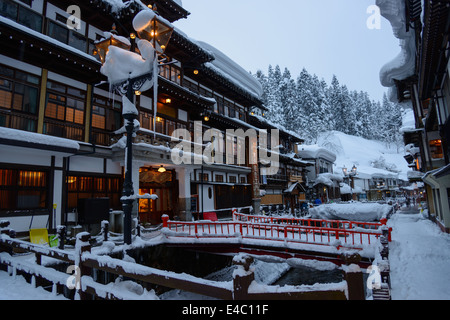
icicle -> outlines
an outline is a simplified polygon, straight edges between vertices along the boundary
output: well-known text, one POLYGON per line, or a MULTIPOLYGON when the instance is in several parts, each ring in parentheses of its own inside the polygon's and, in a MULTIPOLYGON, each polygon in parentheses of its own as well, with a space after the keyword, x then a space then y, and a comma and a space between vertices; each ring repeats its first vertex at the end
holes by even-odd
POLYGON ((154 106, 153 107, 154 111, 153 122, 154 140, 156 137, 156 125, 157 109, 158 89, 158 76, 159 70, 158 59, 156 51, 155 50, 154 57, 153 74, 153 78, 154 82, 153 87, 154 94, 153 101, 154 106))

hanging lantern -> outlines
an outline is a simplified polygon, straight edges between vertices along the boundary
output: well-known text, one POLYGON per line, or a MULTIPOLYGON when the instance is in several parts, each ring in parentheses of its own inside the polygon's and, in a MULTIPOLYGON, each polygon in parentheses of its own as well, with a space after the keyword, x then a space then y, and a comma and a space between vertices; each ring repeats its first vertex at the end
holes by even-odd
POLYGON ((159 54, 163 54, 165 51, 173 33, 174 27, 167 21, 158 16, 154 11, 150 10, 143 10, 137 14, 133 21, 133 26, 137 33, 140 39, 143 39, 149 41, 157 52, 159 54))
POLYGON ((110 46, 113 46, 121 48, 125 50, 130 50, 132 44, 125 37, 118 36, 115 25, 113 25, 112 29, 109 33, 105 33, 107 38, 100 41, 95 42, 96 49, 94 51, 94 55, 99 55, 102 64, 104 63, 110 46))

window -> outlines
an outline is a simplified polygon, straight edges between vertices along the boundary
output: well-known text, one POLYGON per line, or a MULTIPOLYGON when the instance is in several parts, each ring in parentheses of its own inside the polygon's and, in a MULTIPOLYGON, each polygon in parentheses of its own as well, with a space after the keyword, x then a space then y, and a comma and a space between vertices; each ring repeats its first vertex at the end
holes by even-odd
POLYGON ((215 181, 218 182, 224 182, 224 176, 222 175, 215 175, 215 181))
POLYGON ((211 199, 212 199, 213 194, 212 189, 212 187, 208 187, 208 198, 211 199))
POLYGON ((63 43, 67 44, 68 40, 68 29, 58 24, 51 21, 49 21, 48 26, 48 36, 63 43))
POLYGON ((49 20, 48 25, 48 36, 63 43, 71 46, 86 53, 87 43, 86 38, 82 35, 59 24, 49 20))
POLYGON ((158 113, 165 115, 174 119, 177 119, 178 112, 177 109, 167 105, 158 103, 158 113))
MULTIPOLYGON (((0 0, 0 15, 1 15, 27 27, 33 30, 40 32, 42 31, 42 16, 31 10, 10 0, 0 0)), ((26 0, 25 3, 31 6, 31 0, 26 0)))
POLYGON ((220 114, 224 114, 224 102, 223 97, 220 96, 216 94, 214 94, 214 98, 216 101, 215 110, 218 110, 215 112, 218 112, 220 114))
POLYGON ((48 175, 46 171, 25 170, 15 169, 0 169, 0 210, 4 211, 11 210, 22 210, 43 209, 47 208, 48 200, 48 175))
POLYGON ((42 31, 42 16, 37 13, 22 6, 19 6, 19 8, 18 13, 19 13, 17 22, 35 31, 40 32, 42 31))
POLYGON ((121 128, 121 104, 118 102, 106 99, 106 98, 95 96, 93 100, 92 115, 92 126, 95 128, 110 131, 115 131, 121 128))
POLYGON ((72 174, 67 177, 68 203, 68 210, 71 211, 77 208, 79 199, 98 198, 110 198, 110 208, 115 209, 121 209, 121 204, 120 199, 122 192, 122 181, 121 177, 88 176, 72 174))
POLYGON ((236 183, 237 181, 237 177, 235 176, 229 176, 229 182, 232 183, 236 183))
POLYGON ((443 154, 442 141, 440 140, 433 140, 428 144, 430 144, 430 148, 431 156, 433 159, 441 159, 444 157, 443 154))
POLYGON ((165 119, 161 118, 162 117, 157 117, 155 123, 155 131, 159 133, 164 134, 164 129, 165 127, 164 122, 165 124, 165 119))
POLYGON ((165 78, 180 85, 181 83, 181 71, 176 66, 170 65, 166 65, 160 68, 160 75, 165 78))
POLYGON ((141 128, 149 130, 153 130, 153 115, 149 112, 140 111, 140 120, 141 128))
POLYGON ((47 86, 47 92, 43 133, 54 136, 80 141, 84 141, 84 126, 86 93, 84 91, 66 86, 52 81, 48 81, 47 86))
POLYGON ((170 120, 166 120, 166 129, 165 134, 171 136, 172 136, 172 135, 176 128, 176 122, 170 120))
POLYGON ((122 105, 118 102, 117 102, 98 96, 94 96, 92 107, 92 136, 91 138, 95 144, 105 146, 110 145, 111 141, 110 133, 120 129, 122 123, 122 119, 120 110, 122 105))
POLYGON ((85 93, 81 90, 69 87, 50 81, 48 81, 47 86, 48 90, 47 97, 47 101, 45 113, 46 117, 68 122, 84 125, 85 105, 85 100, 79 100, 79 98, 86 98, 85 93))
POLYGON ((27 131, 35 132, 37 128, 37 119, 39 100, 39 84, 40 80, 38 77, 0 65, 0 126, 27 131))

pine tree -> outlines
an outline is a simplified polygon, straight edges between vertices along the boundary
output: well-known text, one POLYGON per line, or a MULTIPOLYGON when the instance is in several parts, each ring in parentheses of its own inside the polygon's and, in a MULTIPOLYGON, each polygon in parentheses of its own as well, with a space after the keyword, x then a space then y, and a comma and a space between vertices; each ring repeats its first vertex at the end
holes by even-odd
POLYGON ((280 125, 285 126, 285 120, 283 116, 283 106, 280 98, 279 85, 281 81, 282 76, 281 74, 280 67, 277 65, 274 70, 271 65, 269 68, 267 86, 267 104, 266 106, 268 109, 267 115, 268 119, 280 125))
POLYGON ((325 80, 320 80, 316 75, 312 75, 304 68, 294 82, 287 67, 282 74, 278 64, 274 69, 270 64, 267 76, 261 71, 256 72, 255 78, 262 84, 264 92, 262 98, 265 105, 268 109, 267 116, 269 120, 299 134, 305 138, 307 143, 315 144, 322 133, 335 130, 369 139, 374 139, 384 141, 390 145, 394 143, 400 145, 402 138, 399 131, 402 124, 401 115, 401 109, 398 105, 391 103, 385 95, 382 102, 371 100, 367 92, 349 91, 345 85, 341 85, 335 74, 329 86, 325 80))

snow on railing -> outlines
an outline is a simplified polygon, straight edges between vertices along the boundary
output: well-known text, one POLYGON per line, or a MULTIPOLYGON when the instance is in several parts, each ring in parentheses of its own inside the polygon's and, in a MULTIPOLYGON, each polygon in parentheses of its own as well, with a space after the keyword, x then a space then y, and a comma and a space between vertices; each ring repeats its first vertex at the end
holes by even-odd
POLYGON ((298 225, 314 227, 324 227, 344 229, 353 229, 357 228, 368 229, 373 229, 377 230, 384 225, 386 225, 387 221, 386 219, 383 219, 379 222, 362 222, 356 221, 336 220, 314 219, 283 217, 248 215, 234 212, 233 216, 233 220, 237 221, 253 223, 268 223, 273 224, 294 225, 298 225))
POLYGON ((325 226, 297 225, 269 223, 244 222, 240 221, 226 222, 199 221, 195 222, 188 222, 170 221, 166 215, 163 219, 163 233, 168 237, 184 237, 225 239, 234 238, 252 239, 274 241, 282 241, 298 243, 304 243, 337 246, 335 247, 349 246, 355 249, 361 249, 365 246, 370 245, 375 243, 383 233, 382 228, 374 229, 354 228, 352 229, 348 228, 328 227, 326 223, 325 226))
MULTIPOLYGON (((135 281, 160 285, 166 287, 178 289, 226 300, 237 300, 260 299, 264 300, 285 299, 365 299, 359 292, 364 292, 363 288, 362 273, 357 265, 353 265, 350 272, 344 270, 344 276, 345 280, 337 284, 323 284, 311 286, 273 286, 256 283, 254 276, 254 269, 250 267, 254 259, 246 254, 240 254, 232 260, 236 267, 232 281, 225 282, 211 281, 195 277, 187 274, 161 270, 106 256, 100 256, 91 252, 90 233, 78 233, 74 252, 50 248, 38 245, 27 244, 23 241, 13 239, 6 235, 0 235, 0 264, 7 265, 13 276, 18 271, 32 275, 32 284, 36 286, 43 285, 42 281, 53 283, 52 290, 55 295, 62 292, 67 285, 70 290, 76 289, 75 299, 89 299, 96 297, 107 299, 158 299, 153 291, 148 291, 139 286, 135 281), (66 261, 73 259, 75 275, 68 275, 49 267, 45 267, 29 261, 22 261, 12 256, 11 247, 19 247, 25 250, 59 259, 66 261), (92 277, 93 269, 122 276, 130 280, 104 284, 99 283, 92 277)), ((226 234, 225 230, 231 235, 235 232, 242 234, 247 227, 242 223, 229 224, 230 229, 223 229, 221 234, 226 234)), ((208 233, 212 232, 212 224, 207 223, 202 226, 202 232, 207 231, 203 226, 208 226, 208 233)), ((217 224, 224 228, 224 224, 217 224)), ((190 230, 185 229, 187 235, 190 230)), ((166 218, 165 225, 169 224, 166 218)))

